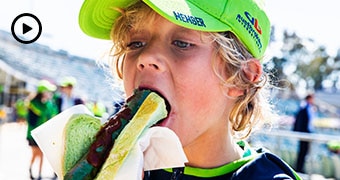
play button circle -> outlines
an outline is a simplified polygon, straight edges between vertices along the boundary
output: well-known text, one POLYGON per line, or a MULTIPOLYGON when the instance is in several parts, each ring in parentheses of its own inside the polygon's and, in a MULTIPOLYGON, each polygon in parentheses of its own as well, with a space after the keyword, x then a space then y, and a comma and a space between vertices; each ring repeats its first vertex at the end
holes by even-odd
POLYGON ((34 15, 29 13, 25 13, 18 15, 13 21, 11 27, 11 31, 13 36, 18 42, 26 44, 32 43, 36 41, 40 36, 42 31, 42 27, 41 23, 38 18, 34 15))

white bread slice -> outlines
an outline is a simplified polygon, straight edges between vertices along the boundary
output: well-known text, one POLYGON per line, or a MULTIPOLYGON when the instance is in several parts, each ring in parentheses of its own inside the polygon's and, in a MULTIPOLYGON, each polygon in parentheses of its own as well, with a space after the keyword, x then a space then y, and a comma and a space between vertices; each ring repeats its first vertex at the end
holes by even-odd
POLYGON ((143 131, 167 116, 167 111, 166 107, 165 100, 156 93, 152 92, 146 98, 128 125, 123 129, 121 133, 116 140, 113 148, 112 148, 108 157, 96 178, 100 180, 107 179, 114 179, 118 171, 121 167, 128 155, 140 136, 143 132, 143 131))

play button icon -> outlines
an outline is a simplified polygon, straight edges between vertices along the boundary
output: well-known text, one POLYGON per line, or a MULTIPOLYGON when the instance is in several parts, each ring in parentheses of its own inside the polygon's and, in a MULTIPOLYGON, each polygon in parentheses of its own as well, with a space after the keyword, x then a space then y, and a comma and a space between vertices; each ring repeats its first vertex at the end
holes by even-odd
POLYGON ((32 30, 32 28, 24 23, 23 24, 23 28, 22 26, 23 32, 23 34, 25 34, 31 30, 32 30))
POLYGON ((28 13, 24 13, 19 15, 13 20, 11 27, 11 31, 13 36, 18 42, 26 44, 32 43, 34 42, 40 37, 42 30, 41 22, 39 20, 35 15, 28 13))

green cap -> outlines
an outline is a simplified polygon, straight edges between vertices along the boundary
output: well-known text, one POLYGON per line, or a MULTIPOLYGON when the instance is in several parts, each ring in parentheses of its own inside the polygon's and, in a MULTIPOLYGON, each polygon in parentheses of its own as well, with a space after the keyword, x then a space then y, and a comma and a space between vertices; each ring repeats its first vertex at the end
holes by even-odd
POLYGON ((37 89, 38 93, 49 92, 55 91, 58 88, 53 84, 51 83, 47 80, 41 80, 38 82, 37 89))
MULTIPOLYGON (((143 0, 146 4, 159 14, 173 23, 190 29, 209 32, 221 32, 230 31, 234 33, 248 49, 254 57, 259 58, 263 56, 269 42, 270 34, 270 22, 266 14, 263 9, 262 3, 257 0, 172 0, 143 0)), ((113 9, 116 8, 125 8, 139 0, 85 0, 81 8, 79 15, 79 23, 80 27, 84 33, 92 37, 103 39, 110 39, 110 32, 116 18, 121 14, 113 9)))
POLYGON ((327 145, 329 149, 336 151, 340 150, 340 141, 337 141, 333 140, 329 142, 328 141, 327 145))
POLYGON ((72 76, 66 76, 68 77, 64 77, 61 82, 60 85, 61 87, 74 86, 75 86, 77 82, 76 78, 75 78, 72 76))

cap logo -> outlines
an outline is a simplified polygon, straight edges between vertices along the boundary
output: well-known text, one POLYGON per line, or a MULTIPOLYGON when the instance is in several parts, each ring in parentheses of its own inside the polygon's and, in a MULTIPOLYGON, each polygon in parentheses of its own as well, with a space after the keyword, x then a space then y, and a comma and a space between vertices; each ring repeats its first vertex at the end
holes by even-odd
POLYGON ((189 15, 187 15, 177 12, 173 11, 174 17, 177 19, 175 20, 181 21, 185 23, 187 23, 198 26, 205 27, 206 27, 206 26, 203 19, 201 18, 189 15))
POLYGON ((258 19, 255 18, 251 16, 249 12, 245 11, 245 14, 248 19, 253 25, 255 29, 256 29, 259 34, 262 34, 262 31, 258 23, 258 19))
POLYGON ((236 19, 245 29, 251 37, 252 37, 256 44, 258 48, 259 52, 261 52, 263 46, 261 40, 259 36, 262 34, 262 31, 260 27, 257 19, 252 16, 249 12, 245 11, 244 14, 247 17, 245 18, 240 15, 242 14, 237 14, 236 19))

